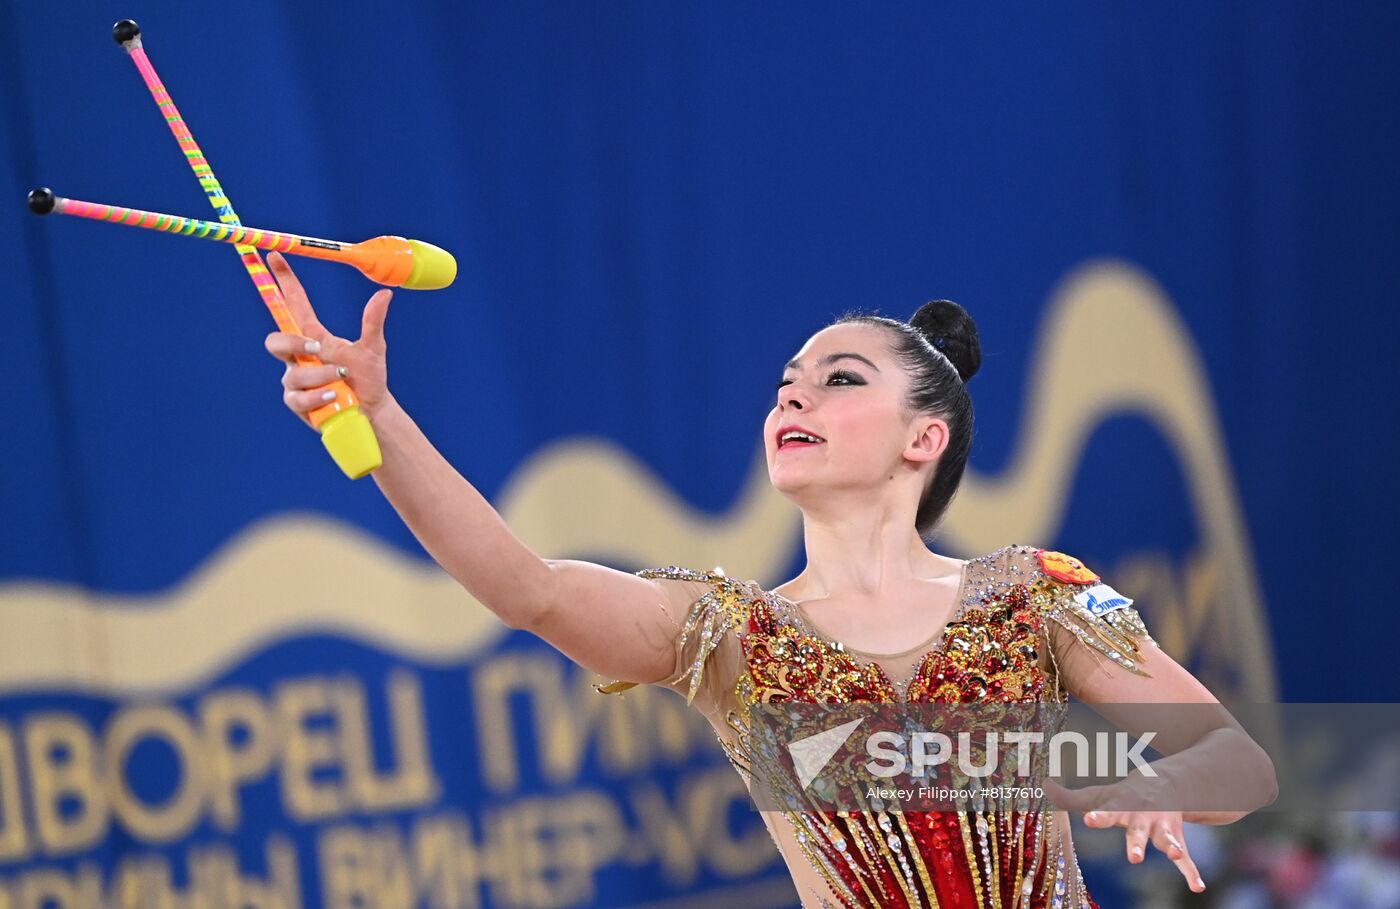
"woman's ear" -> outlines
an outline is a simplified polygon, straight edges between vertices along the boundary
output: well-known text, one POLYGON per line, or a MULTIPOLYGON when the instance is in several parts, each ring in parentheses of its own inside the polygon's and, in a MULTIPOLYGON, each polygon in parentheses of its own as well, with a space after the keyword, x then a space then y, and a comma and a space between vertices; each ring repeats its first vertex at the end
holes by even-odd
POLYGON ((937 460, 947 447, 950 436, 948 424, 940 418, 930 417, 921 417, 912 424, 912 429, 916 434, 903 453, 904 457, 910 461, 922 463, 937 460))

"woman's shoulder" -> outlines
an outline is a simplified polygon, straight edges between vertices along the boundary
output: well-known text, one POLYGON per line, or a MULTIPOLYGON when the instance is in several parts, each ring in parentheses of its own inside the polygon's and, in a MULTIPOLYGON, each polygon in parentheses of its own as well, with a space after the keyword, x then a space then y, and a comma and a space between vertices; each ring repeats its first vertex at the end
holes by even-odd
POLYGON ((730 625, 737 624, 747 617, 755 602, 766 599, 769 593, 755 580, 744 580, 727 574, 722 567, 699 569, 675 565, 663 566, 636 571, 637 576, 660 582, 668 589, 667 596, 679 608, 689 613, 692 620, 702 613, 719 613, 728 617, 730 625))
POLYGON ((997 598, 1016 588, 1022 587, 1045 594, 1036 600, 1047 606, 1072 600, 1087 600, 1092 604, 1130 605, 1130 601, 1110 589, 1099 575, 1078 558, 1063 552, 1027 544, 1011 544, 982 556, 969 559, 964 588, 967 599, 971 602, 997 598))
POLYGON ((638 576, 650 579, 681 580, 687 581, 706 582, 725 577, 722 569, 695 569, 677 565, 671 565, 662 567, 645 568, 635 572, 638 576))
POLYGON ((751 595, 763 595, 766 591, 755 580, 744 580, 727 574, 721 566, 709 569, 698 569, 675 565, 661 567, 645 568, 634 572, 637 576, 654 580, 685 582, 689 584, 703 585, 716 589, 723 589, 747 593, 751 595))
MULTIPOLYGON (((729 682, 737 657, 737 636, 749 625, 758 604, 764 601, 766 594, 758 584, 730 576, 721 568, 699 569, 670 565, 639 570, 636 574, 659 585, 662 597, 662 607, 671 618, 676 628, 674 644, 676 656, 675 672, 659 684, 680 692, 693 704, 699 696, 702 704, 715 704, 725 686, 721 684, 705 686, 704 679, 713 679, 715 670, 709 666, 713 656, 718 657, 720 677, 729 682)), ((631 687, 631 683, 617 682, 597 689, 610 694, 631 687)))
POLYGON ((1067 553, 1028 544, 1011 544, 986 555, 968 560, 973 564, 984 566, 1009 575, 1025 575, 1028 579, 1040 578, 1071 585, 1086 585, 1098 582, 1102 579, 1080 559, 1067 553))

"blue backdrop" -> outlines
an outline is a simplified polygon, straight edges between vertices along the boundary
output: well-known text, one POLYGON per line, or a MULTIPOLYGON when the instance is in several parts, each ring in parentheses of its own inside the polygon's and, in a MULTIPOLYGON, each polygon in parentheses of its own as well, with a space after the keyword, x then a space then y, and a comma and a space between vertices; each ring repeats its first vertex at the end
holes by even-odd
MULTIPOLYGON (((722 904, 791 905, 780 865, 707 732, 660 691, 600 706, 581 675, 536 640, 498 628, 437 572, 369 480, 349 483, 279 400, 281 367, 260 349, 271 322, 231 248, 25 211, 27 189, 206 218, 212 213, 109 25, 125 15, 141 21, 148 51, 245 223, 349 241, 398 232, 450 248, 461 274, 448 291, 397 294, 388 321, 391 387, 437 445, 546 555, 599 558, 624 567, 702 559, 777 584, 800 563, 796 518, 764 488, 759 430, 783 362, 832 315, 855 306, 905 316, 934 296, 960 300, 978 319, 985 351, 969 485, 939 543, 964 556, 1020 541, 1071 550, 1135 595, 1162 643, 1223 695, 1300 701, 1395 700, 1399 694, 1385 622, 1400 459, 1393 377, 1400 213, 1400 8, 1392 4, 1060 5, 1003 10, 792 4, 339 3, 332 9, 252 0, 242 4, 4 3, 2 206, 7 323, 0 342, 8 383, 0 497, 0 893, 70 909, 92 892, 213 892, 225 883, 264 906, 659 906, 701 892, 722 904), (759 527, 766 550, 725 544, 759 527)), ((341 265, 294 262, 325 323, 353 337, 370 283, 341 265)), ((1135 888, 1117 837, 1085 835, 1091 882, 1109 903, 1135 888)))

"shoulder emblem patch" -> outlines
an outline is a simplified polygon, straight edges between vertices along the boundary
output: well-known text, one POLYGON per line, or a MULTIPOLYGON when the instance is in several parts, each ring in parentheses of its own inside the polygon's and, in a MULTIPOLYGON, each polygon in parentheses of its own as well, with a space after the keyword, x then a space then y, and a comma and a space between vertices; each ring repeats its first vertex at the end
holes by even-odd
POLYGON ((1042 550, 1038 551, 1038 560, 1043 571, 1047 576, 1063 582, 1081 585, 1090 584, 1100 580, 1100 576, 1090 570, 1078 559, 1060 552, 1042 550))
POLYGON ((1074 601, 1087 610, 1091 615, 1100 616, 1112 611, 1132 606, 1134 601, 1121 594, 1106 584, 1099 583, 1081 592, 1073 597, 1074 601))

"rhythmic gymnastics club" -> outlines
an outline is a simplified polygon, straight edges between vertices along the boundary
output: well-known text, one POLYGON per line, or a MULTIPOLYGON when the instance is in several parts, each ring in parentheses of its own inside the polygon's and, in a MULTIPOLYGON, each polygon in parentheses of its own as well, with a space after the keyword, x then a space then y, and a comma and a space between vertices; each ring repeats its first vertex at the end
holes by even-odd
MULTIPOLYGON (((337 464, 351 479, 359 479, 382 465, 382 454, 371 424, 361 409, 352 389, 340 378, 324 386, 336 392, 335 400, 311 411, 308 416, 313 426, 320 431, 323 443, 337 464)), ((203 153, 161 81, 142 46, 139 25, 128 19, 117 22, 113 28, 113 38, 131 57, 203 189, 224 224, 242 225, 203 153)), ((286 304, 279 287, 266 268, 256 248, 246 244, 236 244, 242 262, 281 331, 301 335, 300 329, 286 304)), ((299 366, 323 365, 319 358, 304 354, 295 357, 299 366)))
POLYGON ((338 262, 352 265, 371 279, 386 286, 425 290, 442 289, 455 279, 456 263, 449 253, 433 245, 396 236, 382 236, 357 243, 344 243, 243 226, 237 226, 61 197, 42 187, 29 192, 28 205, 35 214, 44 215, 52 212, 137 227, 338 262))

